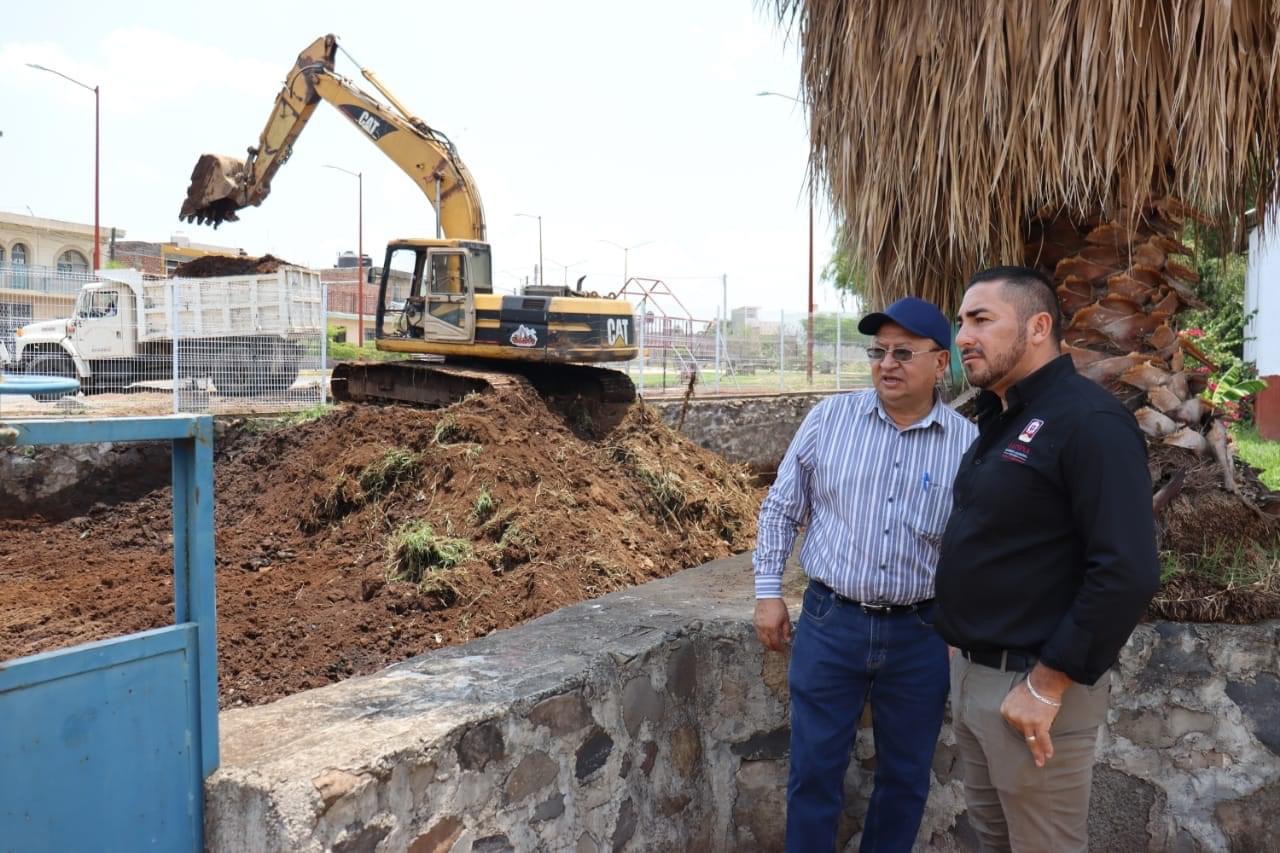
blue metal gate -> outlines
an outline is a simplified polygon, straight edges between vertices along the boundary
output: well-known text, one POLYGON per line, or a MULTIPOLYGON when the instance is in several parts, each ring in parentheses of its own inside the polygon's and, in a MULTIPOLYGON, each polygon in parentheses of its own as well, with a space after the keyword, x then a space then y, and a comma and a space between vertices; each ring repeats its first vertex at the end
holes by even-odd
POLYGON ((218 765, 215 627, 212 426, 210 417, 170 417, 100 421, 46 420, 8 423, 8 440, 27 445, 170 440, 172 446, 175 625, 57 651, 0 662, 0 851, 195 851, 203 847, 203 781, 218 765))

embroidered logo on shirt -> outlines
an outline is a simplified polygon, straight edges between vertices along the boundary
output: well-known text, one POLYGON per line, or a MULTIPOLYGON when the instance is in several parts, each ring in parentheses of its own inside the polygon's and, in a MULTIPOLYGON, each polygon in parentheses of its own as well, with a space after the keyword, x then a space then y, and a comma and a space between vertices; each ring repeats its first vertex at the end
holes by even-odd
MULTIPOLYGON (((1030 448, 1025 444, 1021 444, 1017 442, 1011 442, 1002 452, 1002 458, 1014 462, 1021 464, 1025 464, 1029 457, 1030 448)), ((1023 438, 1023 436, 1018 437, 1023 438)))
POLYGON ((1030 421, 1024 428, 1018 437, 1019 441, 1026 443, 1030 443, 1044 424, 1042 420, 1037 418, 1030 421))

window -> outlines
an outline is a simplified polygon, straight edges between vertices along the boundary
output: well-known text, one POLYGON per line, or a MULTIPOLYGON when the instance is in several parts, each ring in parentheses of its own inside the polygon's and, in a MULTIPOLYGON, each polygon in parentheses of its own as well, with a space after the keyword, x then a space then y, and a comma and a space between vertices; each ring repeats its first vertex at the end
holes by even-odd
POLYGON ((114 291, 100 291, 86 290, 81 292, 78 302, 76 312, 79 316, 88 319, 103 318, 115 316, 117 312, 118 293, 114 291))
POLYGON ((3 246, 0 246, 0 264, 3 264, 5 259, 5 251, 3 246))
POLYGON ((435 295, 460 295, 465 293, 463 277, 463 255, 459 253, 431 253, 431 265, 430 294, 435 295))
POLYGON ((76 250, 67 250, 60 255, 56 264, 58 272, 63 273, 86 273, 90 270, 88 261, 83 254, 76 250))
POLYGON ((13 265, 27 265, 27 247, 22 243, 15 243, 11 251, 11 261, 13 265))

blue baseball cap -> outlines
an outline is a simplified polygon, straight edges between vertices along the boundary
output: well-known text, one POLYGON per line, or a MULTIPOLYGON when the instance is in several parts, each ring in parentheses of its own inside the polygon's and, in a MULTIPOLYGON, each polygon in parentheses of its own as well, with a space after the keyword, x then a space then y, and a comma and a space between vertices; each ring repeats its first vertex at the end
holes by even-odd
POLYGON ((859 332, 869 335, 875 335, 885 323, 891 322, 896 324, 915 335, 932 339, 942 349, 949 350, 951 343, 951 326, 939 308, 932 303, 915 297, 907 297, 895 301, 882 312, 874 312, 863 317, 858 325, 859 332))

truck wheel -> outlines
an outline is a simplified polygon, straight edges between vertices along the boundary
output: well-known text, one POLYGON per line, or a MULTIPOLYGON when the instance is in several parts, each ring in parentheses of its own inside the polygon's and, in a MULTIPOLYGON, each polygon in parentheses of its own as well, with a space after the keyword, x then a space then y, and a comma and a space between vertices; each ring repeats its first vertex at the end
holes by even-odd
POLYGON ((260 380, 265 390, 274 393, 282 393, 288 391, 297 379, 300 371, 300 364, 302 355, 300 347, 295 342, 284 342, 277 348, 277 358, 264 364, 264 374, 260 380))
MULTIPOLYGON (((26 374, 74 378, 78 378, 76 368, 72 359, 63 352, 38 354, 26 363, 26 374)), ((74 395, 76 390, 63 392, 39 393, 32 395, 34 399, 44 402, 51 402, 66 396, 74 395)))
POLYGON ((255 361, 255 354, 247 344, 240 344, 221 353, 220 363, 214 368, 213 381, 219 394, 223 396, 243 396, 253 393, 257 368, 255 361))

